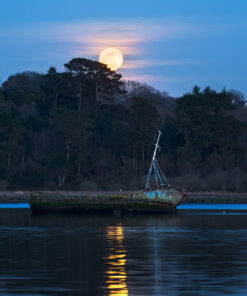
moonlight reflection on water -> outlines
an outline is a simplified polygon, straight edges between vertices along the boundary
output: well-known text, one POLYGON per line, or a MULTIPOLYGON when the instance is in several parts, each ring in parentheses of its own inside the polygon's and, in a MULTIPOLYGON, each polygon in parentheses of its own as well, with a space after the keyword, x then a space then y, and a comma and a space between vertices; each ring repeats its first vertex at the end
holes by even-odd
POLYGON ((107 266, 105 271, 106 283, 107 284, 106 288, 108 292, 108 295, 117 295, 128 296, 128 291, 126 281, 127 276, 125 268, 126 262, 126 251, 124 248, 123 243, 124 237, 123 228, 121 224, 116 226, 107 226, 106 231, 106 235, 108 247, 107 250, 108 255, 104 258, 107 266))

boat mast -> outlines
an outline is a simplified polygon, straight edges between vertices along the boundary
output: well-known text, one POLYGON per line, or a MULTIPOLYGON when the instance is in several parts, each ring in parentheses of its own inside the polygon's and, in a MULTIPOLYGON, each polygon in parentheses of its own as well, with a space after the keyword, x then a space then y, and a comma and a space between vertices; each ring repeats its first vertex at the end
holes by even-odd
POLYGON ((161 134, 160 130, 158 130, 158 135, 157 140, 156 142, 154 151, 152 160, 147 179, 145 189, 148 189, 149 185, 150 178, 152 173, 153 168, 154 169, 156 185, 158 185, 156 169, 156 164, 155 166, 156 160, 156 156, 157 150, 159 146, 159 142, 161 134))
POLYGON ((165 176, 160 167, 156 159, 156 156, 157 150, 159 147, 159 142, 161 134, 160 130, 158 130, 158 135, 154 151, 153 156, 146 183, 145 188, 145 190, 149 188, 149 184, 152 172, 154 169, 154 174, 156 186, 158 189, 160 184, 163 189, 164 189, 166 184, 167 185, 169 186, 169 185, 168 181, 165 176))

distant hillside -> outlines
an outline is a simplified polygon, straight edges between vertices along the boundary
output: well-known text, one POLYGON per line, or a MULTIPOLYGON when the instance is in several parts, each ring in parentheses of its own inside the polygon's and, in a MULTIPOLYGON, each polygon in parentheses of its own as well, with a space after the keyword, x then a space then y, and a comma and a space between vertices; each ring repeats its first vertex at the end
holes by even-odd
POLYGON ((247 139, 246 135, 247 111, 243 95, 234 90, 217 92, 208 87, 203 90, 196 86, 191 91, 180 98, 171 98, 166 92, 162 93, 147 85, 132 81, 123 81, 121 76, 100 63, 82 58, 76 58, 65 64, 65 72, 59 73, 52 66, 45 75, 34 72, 24 72, 10 76, 0 87, 0 189, 39 189, 80 190, 121 190, 142 188, 149 167, 157 128, 163 132, 158 159, 170 182, 184 186, 188 190, 207 191, 216 190, 247 191, 247 139))

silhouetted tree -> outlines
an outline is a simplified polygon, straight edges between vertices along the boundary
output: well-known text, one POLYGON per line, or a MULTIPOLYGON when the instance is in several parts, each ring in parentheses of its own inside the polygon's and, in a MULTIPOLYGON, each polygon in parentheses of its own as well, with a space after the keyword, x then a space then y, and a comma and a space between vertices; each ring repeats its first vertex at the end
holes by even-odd
POLYGON ((0 87, 0 189, 72 189, 91 188, 102 189, 143 188, 143 181, 148 169, 153 150, 154 137, 158 128, 162 131, 159 155, 160 163, 168 174, 168 179, 191 190, 231 190, 246 191, 247 161, 247 110, 244 95, 236 91, 224 89, 218 92, 208 87, 202 90, 197 86, 179 98, 174 99, 166 92, 161 92, 148 85, 133 81, 123 81, 120 75, 98 62, 80 58, 76 58, 65 64, 65 71, 59 72, 52 66, 45 75, 34 72, 24 72, 10 76, 0 87))

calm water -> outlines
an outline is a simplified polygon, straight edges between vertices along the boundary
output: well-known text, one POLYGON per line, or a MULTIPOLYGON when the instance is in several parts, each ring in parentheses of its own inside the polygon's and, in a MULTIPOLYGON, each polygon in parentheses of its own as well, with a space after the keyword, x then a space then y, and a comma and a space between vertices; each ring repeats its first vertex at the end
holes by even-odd
POLYGON ((247 295, 247 215, 208 215, 186 214, 174 216, 127 216, 123 217, 107 216, 32 216, 29 209, 0 209, 0 295, 178 295, 247 295))

